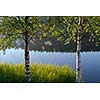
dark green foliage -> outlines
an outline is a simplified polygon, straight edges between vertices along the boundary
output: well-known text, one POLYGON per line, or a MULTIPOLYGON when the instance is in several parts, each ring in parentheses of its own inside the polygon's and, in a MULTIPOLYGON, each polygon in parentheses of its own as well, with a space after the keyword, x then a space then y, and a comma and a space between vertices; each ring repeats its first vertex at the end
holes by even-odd
MULTIPOLYGON (((32 64, 30 69, 31 73, 32 83, 71 83, 75 82, 75 72, 69 67, 65 65, 61 67, 54 65, 54 66, 47 64, 32 64)), ((24 83, 25 81, 25 72, 24 65, 18 64, 0 64, 0 82, 9 83, 24 83)))

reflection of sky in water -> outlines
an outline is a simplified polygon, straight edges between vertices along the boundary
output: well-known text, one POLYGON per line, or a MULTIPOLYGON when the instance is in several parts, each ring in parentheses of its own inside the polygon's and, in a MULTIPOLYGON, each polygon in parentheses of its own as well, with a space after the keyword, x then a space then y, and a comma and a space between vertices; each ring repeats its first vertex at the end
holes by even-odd
MULTIPOLYGON (((84 52, 82 53, 81 54, 81 60, 82 72, 83 80, 86 82, 100 82, 100 76, 99 78, 100 74, 100 52, 84 52)), ((46 53, 47 52, 41 52, 35 51, 37 52, 31 51, 30 52, 30 57, 31 63, 46 63, 53 64, 62 65, 66 64, 70 66, 72 66, 73 69, 75 69, 75 53, 64 53, 56 52, 58 53, 54 52, 55 53, 50 52, 46 53)), ((18 49, 17 50, 11 49, 12 50, 8 49, 7 48, 6 53, 4 56, 1 50, 0 55, 0 60, 1 62, 10 63, 24 63, 24 50, 18 49)))
POLYGON ((23 50, 19 49, 18 50, 10 49, 12 50, 8 49, 7 49, 5 53, 5 56, 1 50, 0 55, 0 60, 1 62, 10 63, 24 63, 24 59, 23 56, 24 58, 23 53, 24 53, 23 50))
MULTIPOLYGON (((76 54, 72 53, 63 53, 57 52, 59 53, 54 52, 56 53, 48 52, 49 53, 44 52, 40 52, 36 51, 37 52, 31 51, 30 52, 30 57, 31 63, 47 63, 51 64, 62 65, 67 64, 74 67, 75 65, 75 56, 74 55, 76 54)), ((11 49, 12 50, 8 49, 7 49, 5 53, 6 53, 4 56, 1 50, 0 60, 1 62, 12 63, 24 63, 24 50, 18 49, 17 50, 11 49)))
POLYGON ((51 53, 42 52, 44 53, 38 52, 30 52, 31 58, 31 62, 35 62, 44 63, 54 64, 58 65, 62 65, 67 64, 74 67, 75 66, 74 63, 75 59, 74 61, 75 58, 72 52, 72 54, 70 53, 55 53, 49 52, 51 53))
POLYGON ((84 53, 86 52, 82 53, 81 58, 81 60, 82 64, 81 62, 82 67, 83 79, 87 82, 100 82, 100 76, 99 78, 100 74, 100 52, 93 52, 95 53, 91 52, 84 53))

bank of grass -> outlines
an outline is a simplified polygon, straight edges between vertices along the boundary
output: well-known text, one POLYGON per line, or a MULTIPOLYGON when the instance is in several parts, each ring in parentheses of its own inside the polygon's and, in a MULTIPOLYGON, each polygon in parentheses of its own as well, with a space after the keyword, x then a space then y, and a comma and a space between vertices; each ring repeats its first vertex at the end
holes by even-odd
MULTIPOLYGON (((31 64, 30 67, 31 75, 32 83, 67 83, 67 82, 71 83, 75 82, 75 73, 71 68, 66 65, 60 67, 55 65, 53 66, 54 65, 44 64, 31 64)), ((25 81, 25 70, 24 65, 20 64, 0 64, 0 82, 7 83, 24 83, 25 81)))

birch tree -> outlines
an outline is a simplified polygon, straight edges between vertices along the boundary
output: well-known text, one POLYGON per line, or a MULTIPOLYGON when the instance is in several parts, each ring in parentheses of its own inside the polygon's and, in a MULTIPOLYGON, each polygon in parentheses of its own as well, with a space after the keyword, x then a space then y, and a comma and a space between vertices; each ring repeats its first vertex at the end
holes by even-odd
POLYGON ((9 48, 13 47, 13 42, 17 40, 18 39, 22 39, 24 40, 25 48, 25 61, 26 77, 26 82, 31 82, 30 71, 30 64, 29 49, 29 42, 30 40, 35 41, 37 39, 41 40, 43 36, 44 38, 46 35, 45 28, 46 28, 43 20, 41 20, 43 19, 35 16, 34 17, 30 16, 10 16, 12 17, 8 16, 10 17, 2 17, 1 20, 0 24, 1 26, 1 30, 3 42, 4 47, 3 45, 3 47, 9 48))
POLYGON ((55 28, 53 32, 52 33, 53 36, 57 37, 57 39, 61 41, 65 41, 65 45, 71 42, 72 41, 74 41, 76 44, 76 82, 81 82, 81 62, 80 58, 82 57, 80 57, 81 45, 82 40, 87 36, 88 36, 90 41, 93 40, 95 40, 93 39, 98 37, 95 35, 96 31, 95 27, 96 28, 98 27, 98 23, 97 19, 98 19, 97 17, 89 16, 58 16, 57 18, 56 16, 55 27, 55 28))

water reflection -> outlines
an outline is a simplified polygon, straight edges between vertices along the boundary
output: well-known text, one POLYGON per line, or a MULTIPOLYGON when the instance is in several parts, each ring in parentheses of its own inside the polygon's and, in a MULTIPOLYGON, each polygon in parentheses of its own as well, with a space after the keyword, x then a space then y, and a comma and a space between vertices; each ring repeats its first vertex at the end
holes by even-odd
MULTIPOLYGON (((34 51, 30 51, 30 59, 31 63, 39 63, 50 64, 57 65, 62 66, 60 65, 69 64, 67 65, 72 66, 73 69, 75 65, 75 53, 68 53, 54 52, 44 52, 34 51)), ((2 52, 1 50, 0 54, 1 52, 0 60, 1 62, 12 63, 24 63, 24 50, 22 49, 15 49, 17 50, 13 49, 6 49, 5 54, 5 56, 2 52)))
POLYGON ((100 57, 100 52, 85 52, 81 54, 81 60, 82 64, 81 62, 82 68, 82 72, 84 81, 87 82, 100 82, 100 76, 99 78, 100 74, 100 59, 99 61, 100 57))

